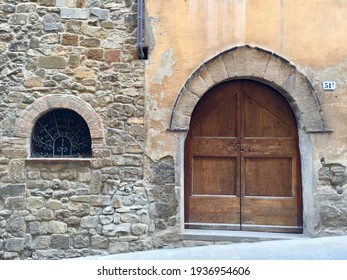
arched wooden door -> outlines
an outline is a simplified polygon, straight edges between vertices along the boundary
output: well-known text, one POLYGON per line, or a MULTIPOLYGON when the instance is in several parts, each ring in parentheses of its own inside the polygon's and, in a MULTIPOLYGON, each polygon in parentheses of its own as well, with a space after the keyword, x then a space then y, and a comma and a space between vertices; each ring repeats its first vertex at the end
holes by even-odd
POLYGON ((302 210, 300 160, 298 146, 298 137, 295 118, 291 109, 285 98, 273 89, 258 82, 245 80, 238 80, 224 83, 217 86, 204 95, 195 108, 191 120, 190 128, 185 144, 185 228, 213 228, 241 230, 284 232, 302 232, 302 210))

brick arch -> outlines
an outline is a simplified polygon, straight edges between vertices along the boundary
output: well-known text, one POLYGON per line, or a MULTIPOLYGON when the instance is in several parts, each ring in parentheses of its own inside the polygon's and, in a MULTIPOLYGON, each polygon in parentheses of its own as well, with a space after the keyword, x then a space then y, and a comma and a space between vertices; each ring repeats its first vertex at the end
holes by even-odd
POLYGON ((56 109, 69 109, 74 111, 80 115, 84 119, 88 126, 90 131, 92 142, 92 146, 100 144, 104 144, 104 135, 102 122, 101 120, 93 108, 86 102, 78 97, 74 96, 64 95, 48 95, 36 100, 34 103, 33 103, 27 107, 20 117, 16 126, 15 136, 22 138, 30 138, 34 126, 38 119, 43 115, 49 111, 56 109))
POLYGON ((271 52, 258 48, 246 45, 227 50, 201 65, 186 82, 179 93, 171 113, 170 130, 185 131, 189 129, 190 117, 197 103, 200 99, 209 89, 222 82, 234 79, 248 79, 260 81, 274 88, 286 97, 296 116, 299 130, 300 128, 307 132, 326 132, 331 130, 325 128, 324 120, 322 115, 319 101, 316 92, 306 76, 299 72, 295 66, 283 58, 271 52))

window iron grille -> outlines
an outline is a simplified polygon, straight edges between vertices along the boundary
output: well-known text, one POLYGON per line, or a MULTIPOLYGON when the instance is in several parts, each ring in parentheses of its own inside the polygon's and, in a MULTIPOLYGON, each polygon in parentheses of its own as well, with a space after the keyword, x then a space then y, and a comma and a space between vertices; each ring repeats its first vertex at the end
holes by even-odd
POLYGON ((37 158, 82 158, 91 157, 91 138, 89 129, 87 124, 81 116, 72 110, 64 109, 56 109, 45 114, 37 121, 33 129, 31 141, 31 156, 37 158))

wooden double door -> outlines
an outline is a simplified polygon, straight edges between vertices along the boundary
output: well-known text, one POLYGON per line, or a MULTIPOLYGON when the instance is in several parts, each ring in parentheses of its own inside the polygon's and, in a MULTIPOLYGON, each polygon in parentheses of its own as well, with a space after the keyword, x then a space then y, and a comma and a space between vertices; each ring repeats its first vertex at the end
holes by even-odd
POLYGON ((302 233, 302 207, 300 161, 298 145, 298 136, 295 118, 289 105, 283 96, 270 87, 258 82, 245 80, 238 80, 224 83, 217 86, 204 95, 195 108, 191 119, 191 123, 185 144, 185 228, 203 228, 302 233))

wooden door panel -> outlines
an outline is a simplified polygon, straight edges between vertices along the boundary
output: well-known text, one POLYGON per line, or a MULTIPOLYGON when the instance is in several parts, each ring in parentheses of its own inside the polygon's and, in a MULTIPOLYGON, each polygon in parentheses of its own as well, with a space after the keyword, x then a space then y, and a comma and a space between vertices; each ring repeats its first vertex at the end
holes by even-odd
POLYGON ((217 86, 204 95, 195 108, 191 120, 190 128, 185 145, 185 224, 190 227, 196 225, 209 227, 213 225, 226 227, 236 224, 236 228, 250 230, 293 232, 299 232, 302 228, 300 162, 298 147, 298 139, 295 118, 286 100, 273 89, 254 81, 230 81, 217 86))
POLYGON ((239 168, 237 158, 228 157, 205 157, 200 156, 196 157, 193 157, 192 168, 193 178, 191 195, 236 195, 238 191, 239 187, 239 168))
POLYGON ((296 199, 292 198, 273 199, 269 198, 251 198, 247 197, 242 200, 242 217, 241 224, 245 225, 264 226, 262 230, 266 230, 266 226, 277 226, 282 227, 284 226, 301 228, 300 223, 299 225, 297 203, 296 199))
POLYGON ((233 88, 224 85, 220 85, 215 88, 205 95, 199 102, 193 113, 190 130, 193 136, 214 137, 237 137, 238 132, 237 101, 237 91, 233 88))
POLYGON ((286 157, 284 156, 296 157, 297 153, 297 142, 291 139, 281 138, 280 139, 276 138, 245 138, 242 143, 240 147, 241 147, 241 151, 242 157, 254 156, 255 157, 286 157))
POLYGON ((245 100, 252 100, 257 103, 263 108, 271 113, 287 124, 291 127, 296 127, 296 123, 295 118, 292 111, 285 98, 280 94, 273 89, 265 85, 255 82, 248 81, 242 83, 242 87, 243 93, 245 97, 245 100))
POLYGON ((244 122, 243 129, 244 127, 244 137, 274 137, 278 138, 283 137, 292 137, 293 129, 290 124, 287 123, 288 120, 284 120, 283 116, 277 112, 272 112, 253 99, 245 95, 244 100, 243 116, 244 122))
POLYGON ((240 146, 237 138, 221 138, 213 137, 215 138, 194 137, 191 141, 191 155, 219 156, 223 157, 227 156, 240 157, 240 146))
POLYGON ((292 179, 293 162, 292 158, 245 158, 243 164, 244 171, 243 178, 243 196, 266 196, 274 198, 277 197, 293 197, 293 188, 295 184, 292 179))
POLYGON ((195 196, 197 195, 189 197, 190 212, 189 210, 189 221, 186 221, 187 224, 198 223, 227 224, 236 224, 240 225, 240 197, 220 196, 195 196))

